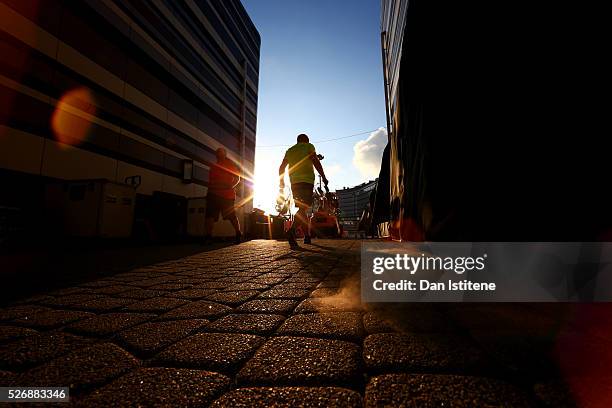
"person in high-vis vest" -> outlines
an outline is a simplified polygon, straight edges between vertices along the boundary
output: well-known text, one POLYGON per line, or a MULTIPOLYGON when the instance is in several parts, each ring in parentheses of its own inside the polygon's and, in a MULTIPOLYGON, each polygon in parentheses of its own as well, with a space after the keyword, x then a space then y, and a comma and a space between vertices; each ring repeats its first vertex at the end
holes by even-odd
POLYGON ((288 165, 288 170, 293 198, 298 211, 295 215, 295 219, 287 233, 288 240, 291 247, 297 247, 296 235, 295 232, 297 226, 301 226, 304 233, 304 244, 311 244, 310 229, 310 221, 306 213, 313 203, 313 193, 315 177, 314 169, 316 169, 322 178, 323 183, 327 186, 328 182, 321 164, 317 156, 315 148, 310 142, 307 134, 300 134, 297 138, 297 143, 288 149, 279 168, 279 188, 284 191, 284 178, 285 170, 288 165))

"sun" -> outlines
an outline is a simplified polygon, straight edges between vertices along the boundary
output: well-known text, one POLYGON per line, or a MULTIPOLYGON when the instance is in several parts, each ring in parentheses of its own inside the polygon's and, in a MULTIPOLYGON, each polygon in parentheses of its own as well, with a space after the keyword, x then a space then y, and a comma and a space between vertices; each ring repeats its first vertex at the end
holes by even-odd
MULTIPOLYGON (((275 207, 277 197, 279 192, 278 179, 278 170, 282 157, 268 152, 261 152, 257 151, 256 156, 254 182, 254 197, 253 206, 263 210, 268 214, 274 215, 277 214, 275 207)), ((288 179, 285 175, 285 184, 288 185, 288 179)))

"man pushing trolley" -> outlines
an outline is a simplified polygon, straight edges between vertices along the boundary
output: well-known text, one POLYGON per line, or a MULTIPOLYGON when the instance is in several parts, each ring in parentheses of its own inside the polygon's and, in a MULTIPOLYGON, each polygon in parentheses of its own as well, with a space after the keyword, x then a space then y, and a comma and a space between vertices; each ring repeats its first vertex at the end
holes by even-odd
POLYGON ((298 209, 293 222, 290 228, 287 232, 287 236, 289 243, 292 248, 298 247, 296 239, 296 227, 301 226, 304 233, 304 244, 311 244, 310 227, 310 220, 307 214, 308 209, 313 205, 313 193, 315 177, 314 168, 319 173, 325 186, 329 185, 321 163, 317 156, 314 145, 309 142, 309 137, 305 134, 301 134, 297 136, 297 143, 288 149, 279 168, 279 185, 281 192, 285 189, 284 178, 285 170, 288 166, 289 177, 291 185, 291 189, 295 205, 298 209))

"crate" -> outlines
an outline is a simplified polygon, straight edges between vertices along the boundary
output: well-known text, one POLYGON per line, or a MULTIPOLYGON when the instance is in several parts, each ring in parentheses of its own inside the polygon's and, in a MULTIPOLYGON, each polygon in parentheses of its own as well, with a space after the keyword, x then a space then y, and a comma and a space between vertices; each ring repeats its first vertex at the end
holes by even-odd
POLYGON ((187 200, 187 235, 194 237, 201 237, 205 235, 205 221, 206 199, 205 197, 192 197, 187 200))
POLYGON ((135 195, 135 187, 126 184, 118 183, 103 179, 77 180, 52 183, 47 185, 45 197, 45 207, 49 215, 56 217, 56 225, 65 235, 83 237, 123 238, 131 236, 134 217, 135 195))

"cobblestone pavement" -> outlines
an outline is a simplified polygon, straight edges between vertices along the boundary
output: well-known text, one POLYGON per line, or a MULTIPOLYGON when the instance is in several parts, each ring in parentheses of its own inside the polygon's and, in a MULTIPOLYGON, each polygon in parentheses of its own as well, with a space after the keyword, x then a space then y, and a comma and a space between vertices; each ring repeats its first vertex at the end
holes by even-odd
POLYGON ((73 405, 92 407, 151 405, 164 406, 333 406, 337 407, 420 406, 551 406, 570 405, 563 385, 534 340, 542 337, 506 336, 490 326, 496 319, 489 308, 475 310, 424 304, 409 305, 365 306, 359 302, 359 240, 318 240, 299 251, 290 251, 286 242, 253 241, 120 273, 22 300, 0 310, 0 384, 19 386, 70 386, 73 405))

